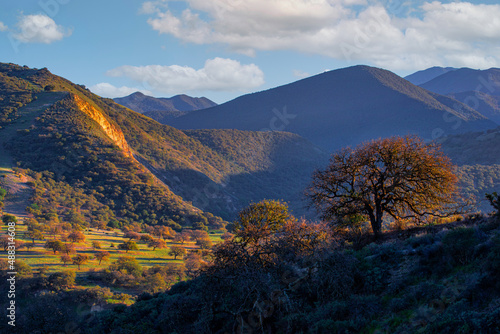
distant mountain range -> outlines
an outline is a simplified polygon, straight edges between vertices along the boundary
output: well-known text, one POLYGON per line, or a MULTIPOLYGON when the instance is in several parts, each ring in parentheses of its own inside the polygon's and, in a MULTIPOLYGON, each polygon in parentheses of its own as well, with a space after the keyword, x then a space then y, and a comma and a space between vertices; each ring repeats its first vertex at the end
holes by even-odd
POLYGON ((428 80, 424 82, 418 83, 421 87, 438 94, 442 94, 462 102, 472 108, 479 112, 486 117, 500 125, 500 69, 494 68, 483 70, 476 70, 468 68, 453 69, 453 68, 432 68, 427 70, 421 71, 405 78, 415 83, 419 82, 419 78, 427 78, 428 80))
POLYGON ((114 99, 115 102, 135 111, 141 113, 162 123, 165 123, 171 119, 184 115, 192 111, 202 109, 209 108, 217 105, 216 103, 204 97, 196 98, 185 95, 179 95, 169 98, 157 98, 145 95, 139 91, 128 96, 114 99))
POLYGON ((449 67, 439 67, 435 66, 437 67, 433 67, 423 70, 419 71, 405 77, 405 79, 409 81, 415 85, 420 85, 429 81, 443 74, 448 73, 448 72, 457 70, 457 68, 449 67))
POLYGON ((314 144, 330 152, 348 145, 355 145, 368 139, 398 135, 416 134, 428 140, 444 135, 483 130, 494 128, 496 124, 477 111, 449 97, 433 93, 417 86, 389 71, 367 66, 356 66, 348 68, 327 72, 286 85, 261 92, 245 95, 223 104, 207 109, 192 112, 170 120, 166 123, 180 129, 234 129, 255 131, 277 130, 295 133, 309 140, 314 144))

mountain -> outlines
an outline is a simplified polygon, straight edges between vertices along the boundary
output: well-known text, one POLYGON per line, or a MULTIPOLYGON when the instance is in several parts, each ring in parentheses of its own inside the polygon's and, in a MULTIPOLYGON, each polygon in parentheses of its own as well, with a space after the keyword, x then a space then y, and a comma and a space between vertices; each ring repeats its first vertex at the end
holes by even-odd
POLYGON ((181 129, 200 129, 283 130, 297 134, 309 140, 314 144, 329 151, 356 144, 369 139, 397 135, 416 134, 426 139, 435 139, 437 131, 441 135, 493 128, 495 124, 474 110, 448 97, 432 93, 409 82, 389 71, 366 66, 355 66, 321 74, 266 91, 245 95, 221 105, 200 111, 194 111, 186 115, 170 120, 168 124, 181 129))
POLYGON ((500 69, 496 68, 492 68, 487 70, 476 70, 468 68, 464 68, 452 71, 439 76, 421 85, 421 87, 433 92, 444 95, 448 94, 474 91, 482 92, 491 95, 500 95, 500 69))
MULTIPOLYGON (((55 187, 56 208, 62 216, 67 214, 68 206, 73 206, 66 197, 57 194, 60 189, 75 191, 88 202, 94 203, 91 209, 82 211, 84 216, 93 221, 101 220, 94 213, 107 207, 105 220, 115 220, 123 224, 142 222, 153 225, 160 223, 176 227, 187 226, 199 222, 219 227, 221 220, 213 215, 232 220, 238 211, 249 203, 266 198, 282 199, 291 202, 291 207, 299 214, 305 213, 302 193, 314 169, 326 164, 327 156, 306 140, 297 135, 283 132, 249 132, 228 130, 194 131, 182 131, 155 121, 118 104, 112 100, 98 97, 82 86, 76 85, 43 69, 32 69, 11 64, 0 64, 0 102, 2 106, 0 117, 0 144, 5 144, 5 150, 11 157, 10 166, 19 166, 35 179, 40 193, 55 187)), ((44 200, 42 194, 37 200, 42 204, 44 200)))
POLYGON ((415 85, 421 85, 443 74, 453 71, 457 70, 457 68, 449 67, 439 67, 435 66, 437 67, 433 67, 423 70, 419 71, 405 77, 405 79, 414 84, 415 85))
POLYGON ((500 124, 500 69, 494 68, 486 70, 475 70, 468 68, 463 68, 443 74, 421 85, 423 88, 439 94, 444 94, 466 104, 498 124, 500 124))
POLYGON ((178 117, 192 111, 212 107, 217 105, 216 103, 204 97, 200 98, 195 98, 185 95, 179 95, 169 98, 157 98, 145 95, 139 91, 128 96, 114 99, 115 102, 135 111, 143 114, 160 122, 164 123, 170 119, 178 117))

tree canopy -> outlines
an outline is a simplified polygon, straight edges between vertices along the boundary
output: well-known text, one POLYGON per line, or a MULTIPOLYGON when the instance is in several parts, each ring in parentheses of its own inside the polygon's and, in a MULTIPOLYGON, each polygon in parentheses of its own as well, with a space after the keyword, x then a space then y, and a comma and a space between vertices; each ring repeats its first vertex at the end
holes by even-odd
POLYGON ((397 220, 410 218, 420 220, 430 216, 443 217, 455 213, 457 208, 456 203, 457 178, 453 172, 453 166, 449 158, 445 156, 435 144, 426 145, 422 139, 411 136, 375 140, 363 143, 355 148, 345 148, 333 155, 326 170, 318 170, 313 175, 313 180, 307 192, 309 198, 325 220, 335 223, 345 222, 361 214, 370 221, 373 232, 378 236, 381 232, 383 220, 386 214, 397 220))

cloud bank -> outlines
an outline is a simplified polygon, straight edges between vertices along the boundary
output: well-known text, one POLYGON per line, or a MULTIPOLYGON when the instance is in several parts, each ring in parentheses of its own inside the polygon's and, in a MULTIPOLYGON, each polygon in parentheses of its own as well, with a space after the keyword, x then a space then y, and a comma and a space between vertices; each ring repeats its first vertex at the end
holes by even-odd
POLYGON ((466 66, 477 68, 496 66, 500 65, 500 5, 487 5, 464 2, 443 3, 438 1, 424 3, 415 9, 411 1, 397 2, 397 7, 393 1, 331 0, 186 0, 187 9, 177 13, 167 7, 170 0, 161 1, 149 1, 143 5, 142 12, 150 16, 148 22, 152 28, 160 33, 173 36, 185 42, 197 44, 222 44, 234 51, 252 56, 259 50, 292 50, 356 62, 364 61, 392 69, 412 69, 438 65, 466 66))
POLYGON ((172 65, 168 66, 159 65, 137 66, 123 66, 110 70, 106 74, 112 77, 126 77, 134 81, 142 84, 145 89, 171 94, 201 91, 245 91, 259 86, 264 84, 264 75, 260 68, 254 64, 244 65, 237 61, 231 59, 215 58, 206 61, 204 67, 198 70, 187 66, 172 65))
POLYGON ((92 92, 102 97, 112 98, 121 97, 127 96, 138 91, 144 94, 149 95, 153 95, 153 93, 148 90, 141 88, 136 88, 123 86, 121 87, 117 87, 109 83, 100 83, 90 87, 89 88, 92 92))

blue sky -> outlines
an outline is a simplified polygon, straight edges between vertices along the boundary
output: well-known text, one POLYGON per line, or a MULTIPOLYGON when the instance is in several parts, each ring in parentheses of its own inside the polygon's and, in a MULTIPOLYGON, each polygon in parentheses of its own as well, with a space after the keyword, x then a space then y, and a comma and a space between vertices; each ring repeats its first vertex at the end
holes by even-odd
POLYGON ((204 96, 221 103, 245 93, 268 89, 325 71, 360 64, 365 64, 385 68, 403 76, 431 66, 446 66, 480 68, 500 67, 500 5, 495 0, 457 1, 380 0, 190 0, 186 1, 92 0, 24 0, 0 2, 0 62, 10 62, 37 68, 47 67, 55 74, 63 76, 76 83, 85 85, 99 95, 110 97, 124 96, 138 90, 157 97, 185 93, 192 96, 204 96))

